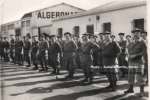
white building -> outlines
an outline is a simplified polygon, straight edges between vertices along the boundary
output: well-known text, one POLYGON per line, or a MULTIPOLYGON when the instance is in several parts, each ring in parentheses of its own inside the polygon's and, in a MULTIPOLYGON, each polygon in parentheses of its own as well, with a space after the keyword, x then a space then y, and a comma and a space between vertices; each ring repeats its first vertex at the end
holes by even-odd
POLYGON ((138 28, 145 29, 146 31, 147 25, 147 20, 146 15, 147 11, 146 6, 146 1, 142 0, 118 0, 120 1, 116 1, 100 6, 95 8, 75 15, 69 16, 64 17, 53 20, 52 31, 52 33, 61 34, 62 34, 66 32, 70 32, 74 34, 82 34, 86 32, 91 33, 97 33, 102 32, 107 30, 112 32, 112 34, 117 34, 120 32, 125 32, 126 34, 130 34, 133 29, 137 27, 138 28))
POLYGON ((16 21, 15 21, 3 24, 0 26, 1 28, 0 32, 1 34, 0 35, 5 37, 14 36, 18 34, 19 36, 21 33, 21 22, 22 21, 18 20, 16 21))
POLYGON ((32 36, 37 35, 40 33, 44 33, 51 34, 52 23, 52 19, 57 18, 59 18, 63 16, 73 15, 79 13, 77 12, 82 12, 86 10, 81 9, 65 3, 60 3, 62 4, 58 4, 53 6, 38 10, 31 12, 28 13, 24 15, 21 19, 21 24, 22 28, 21 28, 22 30, 21 31, 23 36, 24 36, 28 33, 30 33, 32 36))

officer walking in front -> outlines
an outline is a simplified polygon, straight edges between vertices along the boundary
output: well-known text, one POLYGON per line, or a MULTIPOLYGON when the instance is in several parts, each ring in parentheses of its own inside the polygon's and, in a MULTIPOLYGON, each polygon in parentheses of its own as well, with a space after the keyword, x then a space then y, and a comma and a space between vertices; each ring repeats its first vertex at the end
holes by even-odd
POLYGON ((119 54, 120 50, 117 44, 115 43, 117 42, 112 42, 110 38, 111 34, 110 36, 111 33, 106 31, 104 34, 104 41, 103 45, 104 44, 102 52, 102 56, 103 60, 104 70, 106 71, 106 75, 110 84, 107 88, 108 88, 112 91, 115 91, 116 89, 117 80, 117 76, 116 67, 115 69, 117 55, 119 54))

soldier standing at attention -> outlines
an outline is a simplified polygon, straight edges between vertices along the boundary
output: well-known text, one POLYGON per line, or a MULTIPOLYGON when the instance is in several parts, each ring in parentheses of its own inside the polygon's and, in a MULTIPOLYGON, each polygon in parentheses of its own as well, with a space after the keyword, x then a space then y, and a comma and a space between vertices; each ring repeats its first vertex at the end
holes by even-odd
POLYGON ((3 41, 4 49, 4 61, 8 62, 9 60, 9 55, 8 52, 9 54, 9 49, 10 45, 7 39, 7 37, 4 37, 4 43, 3 41))
POLYGON ((27 67, 30 67, 31 65, 31 57, 30 59, 31 55, 31 43, 29 39, 31 37, 27 36, 25 37, 24 46, 24 60, 28 63, 27 67))
POLYGON ((110 38, 110 32, 105 32, 104 35, 104 41, 103 45, 104 44, 102 52, 102 56, 103 60, 104 70, 106 70, 106 75, 110 84, 107 88, 111 89, 111 91, 115 91, 116 90, 117 78, 117 73, 115 67, 116 63, 115 63, 117 56, 120 51, 120 50, 117 44, 115 43, 117 42, 112 42, 110 38))
POLYGON ((81 81, 84 83, 91 84, 93 81, 93 74, 91 68, 92 63, 93 65, 92 54, 92 49, 96 48, 97 47, 95 43, 94 42, 94 36, 90 36, 90 41, 88 38, 88 34, 83 34, 82 36, 82 40, 80 49, 79 53, 80 51, 79 57, 80 55, 80 64, 84 72, 84 74, 85 78, 81 81))
POLYGON ((31 49, 32 47, 31 52, 31 57, 33 65, 34 65, 33 70, 37 70, 38 68, 38 59, 37 54, 39 45, 38 44, 38 40, 37 42, 36 37, 32 37, 32 45, 31 49))
POLYGON ((146 47, 146 51, 143 58, 144 62, 144 74, 146 77, 146 84, 148 84, 148 60, 147 47, 148 43, 147 38, 147 32, 146 31, 142 31, 141 34, 141 40, 145 43, 146 47))
POLYGON ((124 39, 124 33, 120 33, 118 34, 120 39, 118 42, 119 45, 121 50, 120 54, 118 56, 118 64, 120 67, 120 69, 122 73, 122 77, 125 77, 126 73, 127 75, 128 69, 127 71, 128 64, 126 60, 126 41, 124 39), (126 68, 125 69, 125 67, 126 67, 126 68))
POLYGON ((10 44, 10 57, 13 63, 14 63, 14 57, 15 53, 14 55, 15 51, 15 40, 12 38, 11 37, 10 44))
POLYGON ((61 57, 59 57, 61 53, 61 49, 59 45, 56 41, 56 36, 54 35, 52 35, 50 36, 51 40, 50 38, 51 44, 48 49, 49 58, 49 62, 50 66, 54 69, 53 70, 51 74, 59 74, 59 70, 58 66, 60 62, 59 63, 59 58, 61 57))
POLYGON ((38 53, 38 57, 40 64, 42 68, 43 69, 38 70, 41 71, 48 71, 47 62, 47 57, 46 57, 48 54, 48 49, 47 51, 48 47, 48 44, 43 35, 43 33, 40 37, 39 48, 38 53))
POLYGON ((71 33, 67 32, 65 34, 64 32, 65 39, 63 49, 63 62, 64 66, 62 67, 65 67, 67 69, 68 73, 68 75, 64 78, 67 79, 72 79, 74 76, 74 67, 73 62, 77 48, 76 44, 74 42, 71 37, 71 33))
POLYGON ((138 29, 136 29, 132 31, 133 39, 133 40, 132 44, 128 45, 128 51, 129 59, 128 57, 129 65, 128 80, 129 86, 128 90, 127 90, 123 93, 134 93, 133 87, 135 83, 135 78, 136 76, 137 84, 138 84, 140 88, 140 92, 139 96, 141 97, 144 96, 144 83, 145 85, 144 78, 144 65, 142 57, 144 57, 146 50, 146 44, 142 41, 140 39, 141 31, 138 29))
POLYGON ((22 55, 23 43, 21 39, 20 41, 20 36, 16 36, 15 47, 15 63, 21 65, 23 64, 22 59, 22 55))

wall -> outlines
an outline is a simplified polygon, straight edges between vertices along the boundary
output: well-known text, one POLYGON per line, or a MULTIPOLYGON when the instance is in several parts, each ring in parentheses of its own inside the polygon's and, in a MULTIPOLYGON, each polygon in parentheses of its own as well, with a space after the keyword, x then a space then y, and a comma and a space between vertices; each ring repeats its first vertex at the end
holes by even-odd
POLYGON ((145 22, 145 31, 147 26, 146 11, 146 6, 140 6, 138 7, 130 8, 126 9, 118 10, 110 12, 103 13, 99 14, 98 13, 94 15, 78 17, 69 19, 59 20, 57 22, 57 20, 53 22, 53 28, 52 32, 57 34, 57 29, 59 28, 63 28, 63 33, 66 32, 71 32, 73 31, 73 27, 77 25, 78 26, 80 26, 80 34, 82 34, 86 32, 86 25, 93 24, 94 24, 94 31, 97 32, 102 32, 102 27, 103 23, 107 22, 111 22, 111 28, 112 33, 116 35, 117 34, 120 32, 124 32, 128 34, 130 34, 132 29, 132 23, 133 19, 135 19, 144 18, 145 22), (98 21, 96 21, 96 15, 98 15, 100 16, 100 20, 98 21), (91 21, 89 20, 90 18, 91 20, 91 21))

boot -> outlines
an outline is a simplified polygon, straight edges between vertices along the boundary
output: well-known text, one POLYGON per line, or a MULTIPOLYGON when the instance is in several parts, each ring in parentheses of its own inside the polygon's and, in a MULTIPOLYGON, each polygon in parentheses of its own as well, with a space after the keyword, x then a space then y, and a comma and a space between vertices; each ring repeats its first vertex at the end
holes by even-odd
POLYGON ((139 96, 142 97, 144 96, 144 85, 141 85, 140 88, 140 92, 139 96))
POLYGON ((126 94, 129 93, 134 93, 133 86, 134 85, 130 85, 129 89, 123 92, 126 94))

